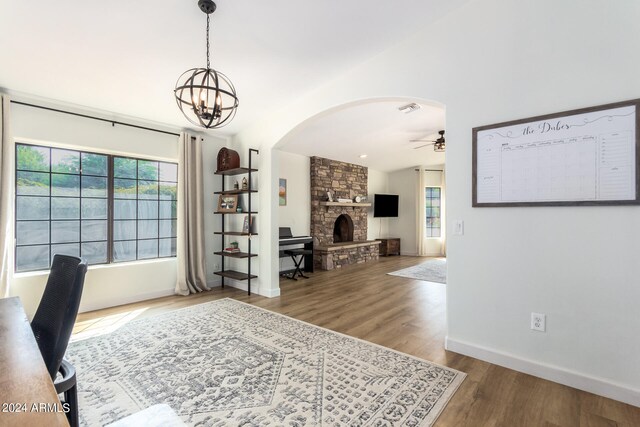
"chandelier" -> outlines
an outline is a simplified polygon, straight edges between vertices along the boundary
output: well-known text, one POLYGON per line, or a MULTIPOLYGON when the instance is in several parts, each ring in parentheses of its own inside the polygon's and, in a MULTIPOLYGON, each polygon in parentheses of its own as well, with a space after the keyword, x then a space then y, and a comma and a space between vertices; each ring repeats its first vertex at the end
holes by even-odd
POLYGON ((210 16, 216 9, 216 4, 211 0, 198 0, 198 7, 207 15, 206 36, 207 62, 206 68, 193 68, 186 71, 179 77, 174 92, 177 104, 184 116, 195 125, 209 129, 222 127, 229 123, 235 116, 239 102, 234 86, 227 76, 220 72, 210 68, 210 45, 209 40, 210 16))

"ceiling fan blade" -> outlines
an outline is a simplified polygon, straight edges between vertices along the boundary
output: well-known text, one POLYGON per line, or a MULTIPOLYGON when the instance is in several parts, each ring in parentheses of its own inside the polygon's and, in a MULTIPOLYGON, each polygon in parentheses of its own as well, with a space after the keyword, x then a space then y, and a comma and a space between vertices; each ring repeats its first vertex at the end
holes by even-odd
POLYGON ((420 139, 416 139, 414 140, 409 140, 409 142, 427 142, 434 143, 438 141, 434 140, 428 140, 420 139))
POLYGON ((413 147, 413 149, 418 149, 433 145, 435 144, 433 143, 427 143, 429 144, 425 144, 417 147, 413 147))

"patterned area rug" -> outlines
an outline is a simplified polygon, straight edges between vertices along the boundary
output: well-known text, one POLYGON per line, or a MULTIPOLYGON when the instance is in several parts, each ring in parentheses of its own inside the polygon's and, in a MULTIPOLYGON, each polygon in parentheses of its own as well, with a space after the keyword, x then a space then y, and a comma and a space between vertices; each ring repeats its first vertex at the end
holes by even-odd
POLYGON ((223 299, 132 322, 109 334, 72 342, 66 356, 77 369, 81 425, 102 426, 158 403, 166 403, 190 426, 423 426, 432 424, 467 374, 376 345, 230 299, 223 299))
POLYGON ((386 274, 404 277, 426 281, 446 284, 446 258, 438 258, 436 259, 432 259, 418 265, 386 274))

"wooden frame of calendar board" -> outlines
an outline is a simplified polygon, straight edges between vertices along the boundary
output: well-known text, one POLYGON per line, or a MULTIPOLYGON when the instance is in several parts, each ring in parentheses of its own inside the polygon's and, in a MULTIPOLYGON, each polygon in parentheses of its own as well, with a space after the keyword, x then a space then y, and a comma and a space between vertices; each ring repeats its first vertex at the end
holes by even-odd
MULTIPOLYGON (((472 207, 554 206, 640 205, 640 98, 626 101, 567 111, 473 128, 472 207), (596 157, 591 177, 584 171, 586 177, 593 180, 595 197, 573 197, 569 199, 546 199, 539 196, 543 192, 537 187, 537 197, 530 198, 511 192, 504 193, 503 182, 512 183, 503 177, 503 152, 508 149, 510 154, 518 149, 522 155, 532 148, 537 152, 550 151, 543 148, 565 143, 567 155, 570 147, 577 148, 578 143, 592 144, 594 150, 583 149, 587 156, 596 157), (601 197, 616 179, 615 174, 622 166, 614 164, 616 159, 623 165, 625 159, 630 169, 625 180, 626 197, 601 197), (610 170, 606 171, 609 181, 603 181, 600 169, 607 169, 600 164, 611 161, 610 170), (628 135, 627 139, 616 146, 616 138, 624 139, 621 135, 628 135), (497 156, 499 166, 493 166, 494 161, 490 156, 497 156), (625 157, 623 152, 625 144, 629 152, 625 157), (489 184, 493 179, 499 182, 489 184), (498 171, 497 178, 493 171, 498 171)), ((543 161, 544 157, 532 158, 532 162, 543 161)), ((545 175, 541 175, 541 179, 551 179, 545 175)), ((548 168, 552 171, 552 161, 548 168)))

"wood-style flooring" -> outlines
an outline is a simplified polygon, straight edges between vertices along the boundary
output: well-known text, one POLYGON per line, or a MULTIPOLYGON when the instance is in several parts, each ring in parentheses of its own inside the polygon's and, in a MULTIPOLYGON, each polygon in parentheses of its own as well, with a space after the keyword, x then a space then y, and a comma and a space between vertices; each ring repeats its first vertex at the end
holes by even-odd
POLYGON ((405 257, 390 257, 374 262, 352 266, 340 270, 315 272, 310 279, 281 280, 281 297, 266 298, 230 288, 214 290, 186 297, 173 296, 80 314, 74 332, 78 334, 98 334, 112 330, 132 320, 225 297, 232 298, 345 334, 356 337, 463 371, 468 375, 437 421, 435 426, 542 426, 546 427, 567 426, 593 427, 598 426, 640 426, 640 408, 622 403, 444 350, 445 324, 445 286, 385 274, 423 262, 425 258, 405 257))

